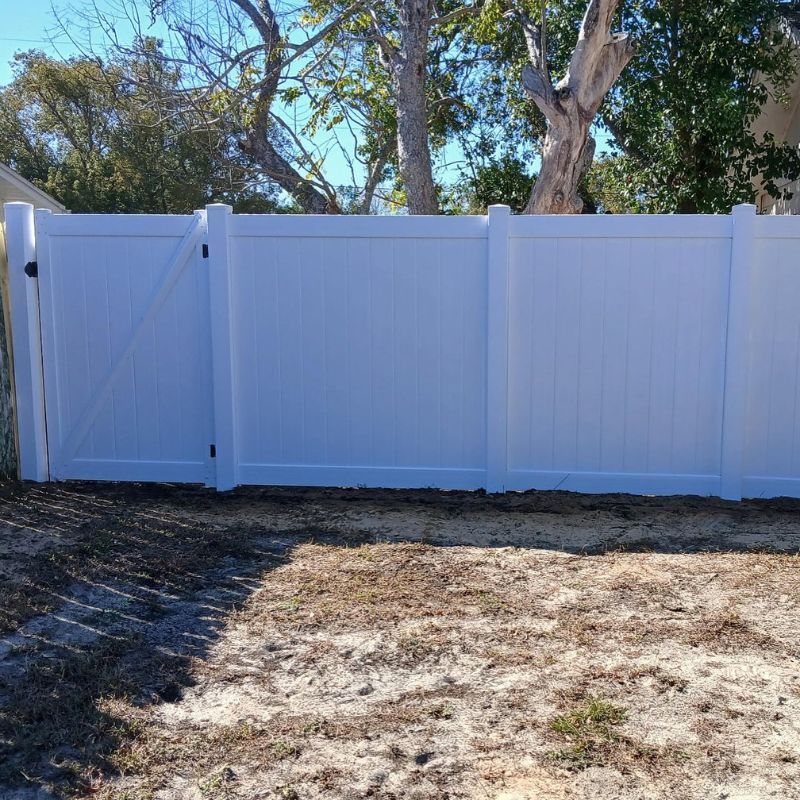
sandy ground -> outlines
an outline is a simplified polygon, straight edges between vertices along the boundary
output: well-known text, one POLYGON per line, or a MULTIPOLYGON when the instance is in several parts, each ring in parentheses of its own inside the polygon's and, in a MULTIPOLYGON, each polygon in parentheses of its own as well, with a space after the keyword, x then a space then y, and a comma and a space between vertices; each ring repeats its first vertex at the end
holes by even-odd
POLYGON ((199 798, 368 798, 534 800, 581 798, 603 800, 800 798, 800 502, 784 500, 732 504, 715 500, 532 493, 495 498, 463 493, 264 489, 217 494, 192 488, 67 484, 2 488, 0 502, 0 799, 83 797, 177 800, 199 798))

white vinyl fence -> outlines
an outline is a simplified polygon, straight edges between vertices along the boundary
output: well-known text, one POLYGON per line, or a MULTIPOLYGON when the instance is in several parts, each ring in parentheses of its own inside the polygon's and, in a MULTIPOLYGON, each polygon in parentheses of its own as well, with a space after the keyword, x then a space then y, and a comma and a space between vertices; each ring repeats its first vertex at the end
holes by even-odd
POLYGON ((728 497, 800 495, 800 217, 757 217, 753 206, 738 206, 730 216, 515 217, 500 205, 484 217, 332 217, 234 214, 218 204, 189 216, 51 215, 22 204, 6 205, 22 475, 33 480, 92 479, 199 482, 225 490, 239 484, 461 488, 495 492, 536 488, 647 494, 687 493, 728 497))

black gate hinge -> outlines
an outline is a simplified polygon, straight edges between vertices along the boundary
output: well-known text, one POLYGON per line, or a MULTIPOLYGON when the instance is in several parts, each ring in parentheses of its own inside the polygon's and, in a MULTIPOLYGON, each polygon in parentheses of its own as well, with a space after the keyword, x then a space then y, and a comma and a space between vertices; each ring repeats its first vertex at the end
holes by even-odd
POLYGON ((210 444, 209 447, 209 454, 212 459, 216 457, 216 445, 214 444, 210 444))
POLYGON ((204 243, 202 245, 202 257, 204 258, 208 258, 209 256, 209 249, 208 244, 204 243))
POLYGON ((29 277, 34 278, 38 278, 38 263, 35 261, 30 261, 25 265, 24 269, 24 273, 29 277))

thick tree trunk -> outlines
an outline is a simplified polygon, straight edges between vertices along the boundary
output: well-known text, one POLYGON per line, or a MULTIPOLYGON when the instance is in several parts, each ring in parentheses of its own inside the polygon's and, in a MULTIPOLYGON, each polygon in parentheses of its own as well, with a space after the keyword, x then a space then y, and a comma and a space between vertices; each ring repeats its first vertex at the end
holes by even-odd
POLYGON ((381 49, 382 61, 391 74, 396 105, 397 125, 397 149, 400 174, 406 193, 409 214, 439 214, 439 209, 433 177, 428 135, 428 114, 426 90, 426 70, 429 29, 431 25, 431 6, 429 0, 397 0, 398 12, 399 46, 394 46, 383 35, 376 21, 376 36, 381 49))
POLYGON ((335 201, 328 198, 300 175, 287 160, 282 157, 268 139, 266 131, 258 129, 249 139, 241 144, 242 150, 253 158, 268 177, 274 181, 290 195, 307 214, 337 214, 341 211, 335 201))
POLYGON ((393 74, 397 112, 397 138, 399 169, 406 192, 409 214, 438 214, 439 210, 432 173, 432 164, 428 139, 427 116, 427 102, 425 90, 425 69, 423 57, 411 57, 396 68, 393 74))
POLYGON ((591 164, 594 153, 594 141, 589 135, 590 127, 607 93, 635 53, 634 45, 625 34, 611 34, 610 28, 619 0, 589 0, 567 73, 554 87, 551 82, 547 63, 545 18, 539 24, 523 13, 518 13, 528 49, 530 64, 524 68, 522 76, 524 90, 545 116, 547 123, 540 172, 525 210, 529 214, 580 214, 584 206, 578 192, 579 183, 591 164))
POLYGON ((579 194, 579 185, 592 160, 594 149, 594 141, 589 135, 589 126, 582 120, 565 115, 553 124, 548 125, 543 147, 541 168, 524 213, 529 214, 580 214, 583 209, 583 201, 579 194))

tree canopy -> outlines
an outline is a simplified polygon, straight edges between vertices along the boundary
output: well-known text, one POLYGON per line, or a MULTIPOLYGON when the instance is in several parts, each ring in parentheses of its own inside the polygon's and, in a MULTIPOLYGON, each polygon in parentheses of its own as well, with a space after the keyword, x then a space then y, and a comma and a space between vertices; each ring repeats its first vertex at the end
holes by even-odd
POLYGON ((477 212, 492 202, 505 202, 522 211, 554 126, 526 69, 549 81, 560 108, 574 87, 576 42, 587 12, 608 13, 609 42, 627 33, 626 64, 608 76, 610 84, 575 119, 601 143, 592 163, 592 146, 573 148, 569 163, 586 162, 572 175, 585 210, 615 212, 725 212, 735 203, 753 200, 756 182, 778 197, 783 183, 800 176, 800 156, 793 145, 756 132, 755 122, 768 97, 786 103, 798 69, 797 36, 788 20, 800 14, 797 0, 384 0, 374 3, 321 0, 283 6, 280 0, 213 0, 202 8, 188 0, 117 0, 134 26, 133 41, 119 41, 114 23, 96 10, 76 15, 94 36, 82 56, 62 61, 34 51, 17 56, 13 79, 0 98, 0 157, 76 211, 186 211, 217 199, 254 209, 294 208, 315 213, 363 213, 404 208, 423 213, 477 212), (158 41, 148 34, 141 4, 161 27, 158 41))
POLYGON ((194 106, 191 120, 175 105, 178 74, 165 69, 155 42, 150 41, 150 56, 104 62, 100 59, 76 58, 60 61, 34 51, 17 55, 13 81, 0 92, 0 158, 74 211, 186 213, 215 200, 225 200, 244 210, 276 210, 277 196, 274 187, 268 186, 233 144, 231 127, 194 106))
MULTIPOLYGON (((768 190, 778 195, 781 179, 800 176, 800 161, 796 147, 768 136, 756 136, 753 124, 769 96, 788 103, 787 90, 796 78, 798 60, 797 37, 790 23, 800 4, 781 0, 622 0, 617 12, 619 27, 631 33, 637 51, 608 94, 595 121, 597 130, 611 137, 605 159, 597 160, 586 181, 603 199, 601 209, 636 212, 724 212, 738 202, 753 202, 753 181, 760 178, 768 190)), ((519 75, 527 59, 521 33, 509 20, 501 0, 491 6, 492 19, 481 20, 476 35, 489 45, 495 66, 485 100, 494 116, 506 114, 513 137, 537 141, 543 134, 543 116, 526 102, 519 83, 505 91, 502 75, 519 75)), ((562 75, 566 71, 585 4, 582 0, 553 0, 543 9, 539 3, 536 10, 547 15, 549 33, 547 45, 553 74, 562 75)))
POLYGON ((624 11, 639 43, 639 56, 620 77, 614 94, 601 113, 603 122, 613 135, 621 158, 618 165, 619 187, 627 203, 655 212, 666 211, 713 213, 726 210, 736 203, 753 201, 752 180, 761 175, 770 191, 777 192, 777 182, 785 176, 800 175, 800 160, 795 146, 754 133, 753 124, 770 94, 788 103, 786 92, 796 75, 797 49, 784 14, 790 5, 776 0, 678 0, 668 3, 657 0, 629 0, 624 11))

